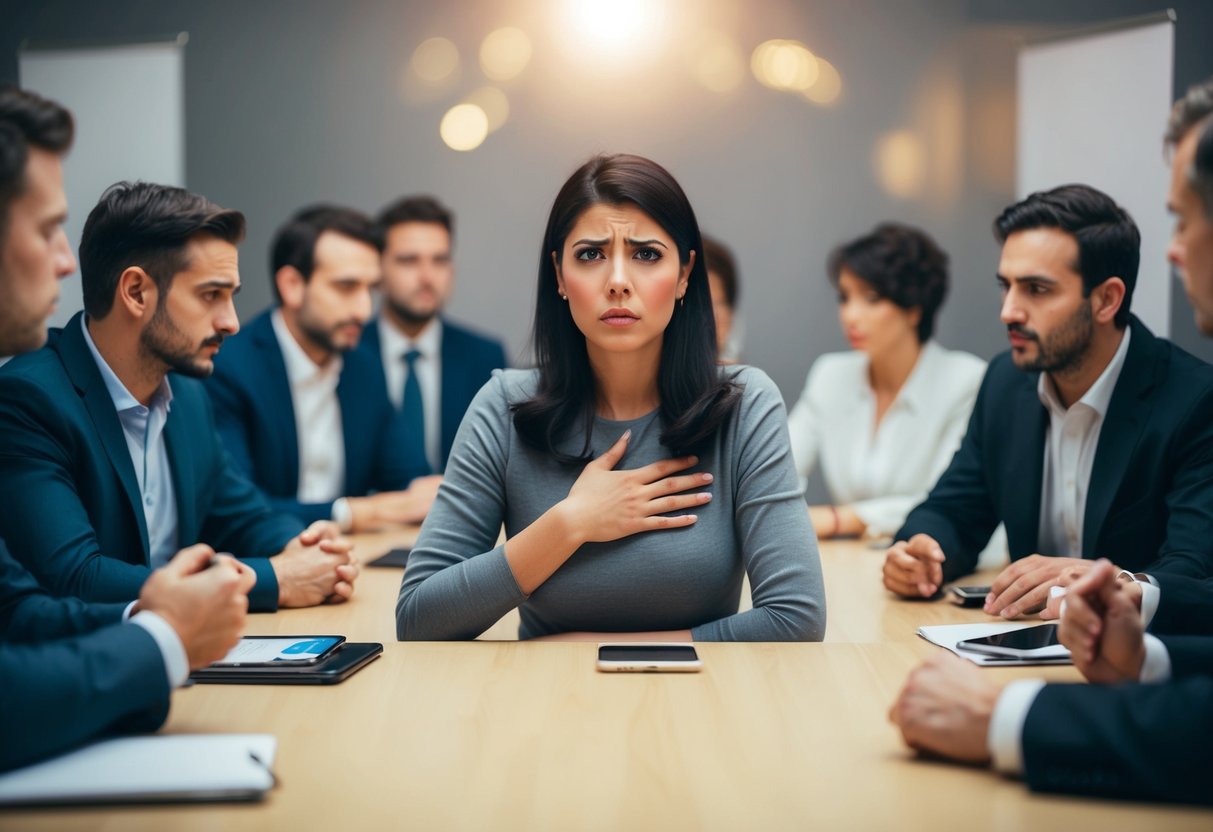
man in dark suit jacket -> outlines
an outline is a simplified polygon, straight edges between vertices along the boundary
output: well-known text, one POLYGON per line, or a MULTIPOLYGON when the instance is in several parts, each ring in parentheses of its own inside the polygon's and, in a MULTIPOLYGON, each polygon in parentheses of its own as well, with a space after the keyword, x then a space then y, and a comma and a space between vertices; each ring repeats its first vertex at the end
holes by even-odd
MULTIPOLYGON (((1001 770, 1022 774, 1033 789, 1100 796, 1213 804, 1208 765, 1213 729, 1213 580, 1160 572, 1147 576, 1127 576, 1101 560, 1066 589, 1058 634, 1084 676, 1105 686, 1082 686, 1021 681, 1002 688, 969 663, 942 653, 912 674, 889 716, 912 747, 971 762, 993 761, 1001 770)), ((1166 138, 1173 152, 1169 208, 1179 217, 1167 256, 1180 272, 1202 331, 1213 336, 1213 79, 1191 89, 1173 110, 1166 138)))
MULTIPOLYGON (((235 644, 244 625, 253 574, 226 557, 206 568, 215 553, 203 545, 183 552, 142 587, 137 605, 99 604, 50 597, 12 557, 0 539, 0 740, 0 771, 29 763, 112 730, 151 730, 161 725, 168 711, 169 688, 183 682, 189 669, 217 660, 235 644)), ((76 266, 61 225, 66 215, 61 158, 72 141, 73 126, 70 114, 59 105, 15 88, 0 88, 0 275, 0 354, 12 355, 42 346, 59 281, 73 272, 76 266)))
POLYGON ((408 460, 399 422, 387 395, 382 370, 370 354, 355 350, 362 330, 372 314, 372 290, 380 284, 380 236, 371 220, 354 210, 332 206, 316 206, 300 211, 277 232, 272 251, 273 287, 278 306, 258 317, 231 338, 215 360, 215 371, 206 385, 214 403, 218 430, 237 467, 265 493, 273 507, 308 522, 333 519, 345 531, 364 531, 384 523, 418 523, 424 519, 437 484, 424 478, 411 490, 408 483, 426 471, 425 459, 408 460))
POLYGON ((350 547, 330 522, 305 529, 297 518, 273 512, 254 486, 234 468, 215 430, 210 403, 198 377, 205 377, 223 338, 239 329, 231 299, 239 284, 235 242, 243 235, 243 217, 178 188, 122 183, 106 191, 85 224, 79 253, 86 315, 76 315, 45 349, 14 359, 0 371, 0 531, 14 553, 51 592, 99 601, 134 599, 153 568, 164 563, 184 544, 203 542, 242 557, 258 576, 249 600, 255 609, 318 604, 333 596, 348 597, 358 568, 350 561, 350 547))
POLYGON ((1004 245, 999 274, 1005 296, 1002 314, 1013 348, 990 363, 960 449, 923 504, 911 512, 886 558, 883 581, 892 592, 911 597, 931 597, 944 582, 969 573, 998 522, 1005 524, 1012 562, 995 581, 985 611, 1011 618, 1043 606, 1050 586, 1081 574, 1097 556, 1108 557, 1131 571, 1165 571, 1198 576, 1213 574, 1213 514, 1213 369, 1153 334, 1127 311, 1137 271, 1138 233, 1131 219, 1105 195, 1084 186, 1068 186, 1035 195, 1007 209, 995 224, 1004 245))
POLYGON ((502 342, 457 325, 441 315, 453 283, 452 242, 453 220, 450 212, 431 197, 411 197, 400 200, 382 211, 377 221, 384 237, 383 270, 384 303, 378 320, 369 326, 360 346, 382 366, 390 397, 405 424, 405 436, 413 455, 423 451, 433 473, 440 474, 445 468, 456 432, 472 399, 489 378, 492 370, 507 366, 502 342), (423 432, 416 429, 416 424, 424 424, 423 432))

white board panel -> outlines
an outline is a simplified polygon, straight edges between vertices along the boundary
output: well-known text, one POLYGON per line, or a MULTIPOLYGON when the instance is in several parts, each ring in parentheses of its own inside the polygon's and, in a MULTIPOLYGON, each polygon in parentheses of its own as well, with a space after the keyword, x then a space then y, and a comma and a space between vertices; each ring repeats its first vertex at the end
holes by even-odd
POLYGON ((1071 182, 1087 183, 1108 193, 1132 215, 1142 234, 1141 267, 1131 308, 1157 335, 1169 335, 1171 278, 1165 252, 1172 224, 1165 208, 1168 179, 1162 152, 1162 137, 1173 97, 1174 24, 1166 20, 1030 45, 1021 50, 1018 63, 1018 153, 1017 188, 1019 196, 1071 182))
MULTIPOLYGON (((105 188, 120 180, 142 180, 180 186, 185 185, 183 58, 184 37, 171 42, 61 49, 24 49, 19 55, 20 85, 61 103, 72 111, 76 121, 76 139, 64 165, 69 218, 66 228, 73 251, 77 251, 84 220, 105 188)), ((61 326, 82 307, 78 275, 65 279, 61 288, 59 308, 50 325, 61 326)))

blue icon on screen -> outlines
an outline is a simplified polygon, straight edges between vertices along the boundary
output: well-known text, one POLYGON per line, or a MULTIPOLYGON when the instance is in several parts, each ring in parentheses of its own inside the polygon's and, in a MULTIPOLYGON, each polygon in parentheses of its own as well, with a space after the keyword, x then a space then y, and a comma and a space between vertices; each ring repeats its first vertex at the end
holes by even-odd
POLYGON ((302 655, 316 655, 321 653, 335 642, 333 639, 314 639, 296 642, 283 650, 282 654, 295 656, 302 655))

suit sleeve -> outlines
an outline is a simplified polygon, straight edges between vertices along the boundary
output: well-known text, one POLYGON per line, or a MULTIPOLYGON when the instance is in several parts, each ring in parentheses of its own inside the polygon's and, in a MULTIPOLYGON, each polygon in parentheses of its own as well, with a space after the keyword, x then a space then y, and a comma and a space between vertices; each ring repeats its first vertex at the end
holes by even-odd
POLYGON ((11 557, 4 543, 0 540, 0 639, 9 643, 40 641, 65 637, 94 631, 106 625, 120 622, 126 605, 121 603, 109 604, 90 604, 74 598, 54 598, 37 585, 32 575, 11 557))
POLYGON ((980 552, 987 544, 1000 520, 985 478, 988 463, 984 449, 986 410, 990 396, 990 373, 987 372, 959 447, 950 463, 924 501, 910 513, 895 539, 907 540, 917 534, 926 534, 937 540, 944 553, 943 578, 946 583, 975 570, 980 552))
POLYGON ((1195 675, 1204 675, 1213 676, 1213 637, 1206 635, 1181 634, 1183 635, 1163 635, 1159 637, 1166 649, 1170 661, 1172 678, 1182 678, 1195 675))
POLYGON ((1160 588, 1160 600, 1158 608, 1151 622, 1150 631, 1158 635, 1169 634, 1190 634, 1213 635, 1213 583, 1213 579, 1200 580, 1185 576, 1162 573, 1158 574, 1151 573, 1160 588))
POLYGON ((1177 443, 1175 457, 1178 461, 1170 483, 1159 483, 1154 487, 1166 489, 1166 530, 1157 561, 1148 567, 1151 574, 1172 574, 1200 578, 1213 577, 1213 548, 1210 544, 1210 530, 1213 526, 1213 390, 1206 389, 1201 396, 1195 397, 1186 415, 1179 423, 1175 432, 1184 438, 1177 443))
POLYGON ((1213 677, 1200 676, 1158 685, 1101 686, 1050 684, 1041 690, 1030 709, 1023 727, 1024 777, 1033 790, 1111 798, 1213 804, 1213 795, 1208 776, 1208 754, 1213 742, 1213 677))
POLYGON ((67 750, 106 733, 155 730, 167 719, 170 695, 162 656, 152 636, 135 624, 116 624, 85 636, 34 645, 0 645, 0 746, 0 771, 18 767, 67 750))
POLYGON ((13 554, 53 595, 74 596, 93 602, 134 601, 151 570, 146 566, 103 555, 85 504, 77 490, 73 473, 74 459, 98 452, 92 447, 78 447, 78 441, 60 416, 56 403, 28 378, 6 374, 0 386, 0 507, 0 532, 13 554))

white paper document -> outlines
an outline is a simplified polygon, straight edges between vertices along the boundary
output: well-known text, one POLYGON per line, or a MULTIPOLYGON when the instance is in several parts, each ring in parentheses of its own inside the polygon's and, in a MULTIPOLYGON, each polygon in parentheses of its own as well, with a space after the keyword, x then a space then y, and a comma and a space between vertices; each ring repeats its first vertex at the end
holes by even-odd
POLYGON ((109 739, 0 776, 0 806, 52 804, 254 800, 262 798, 276 781, 271 769, 276 751, 276 737, 266 734, 159 735, 109 739))
POLYGON ((1068 649, 1060 644, 1038 652, 1036 656, 1029 658, 989 656, 957 648, 960 641, 1003 633, 1040 625, 1019 623, 1001 622, 971 624, 924 626, 918 628, 917 634, 934 644, 944 647, 959 656, 982 666, 1022 666, 1072 663, 1068 649))

